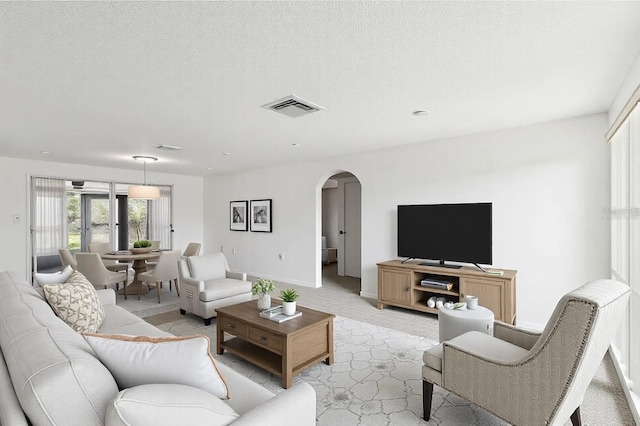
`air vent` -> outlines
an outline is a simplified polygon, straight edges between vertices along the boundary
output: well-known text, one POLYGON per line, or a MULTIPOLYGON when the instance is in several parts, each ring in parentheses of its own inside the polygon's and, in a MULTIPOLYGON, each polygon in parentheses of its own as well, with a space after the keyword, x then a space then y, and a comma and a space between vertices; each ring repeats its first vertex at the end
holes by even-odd
POLYGON ((155 148, 159 149, 172 150, 176 151, 178 150, 182 150, 183 148, 179 146, 175 146, 162 144, 163 145, 159 145, 155 148))
POLYGON ((73 189, 83 189, 85 182, 83 181, 71 181, 73 189))
POLYGON ((261 106, 262 108, 269 109, 288 116, 294 118, 300 117, 315 112, 327 109, 320 106, 293 95, 291 95, 261 106))

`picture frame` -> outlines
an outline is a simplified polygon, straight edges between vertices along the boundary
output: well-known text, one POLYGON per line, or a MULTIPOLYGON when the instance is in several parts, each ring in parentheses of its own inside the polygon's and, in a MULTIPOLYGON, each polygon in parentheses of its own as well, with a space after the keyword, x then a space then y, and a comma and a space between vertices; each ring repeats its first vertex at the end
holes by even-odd
POLYGON ((235 231, 248 231, 248 201, 244 200, 245 201, 230 201, 230 230, 235 231))
POLYGON ((251 200, 249 209, 250 217, 250 230, 253 232, 272 232, 272 199, 262 199, 260 200, 251 200))

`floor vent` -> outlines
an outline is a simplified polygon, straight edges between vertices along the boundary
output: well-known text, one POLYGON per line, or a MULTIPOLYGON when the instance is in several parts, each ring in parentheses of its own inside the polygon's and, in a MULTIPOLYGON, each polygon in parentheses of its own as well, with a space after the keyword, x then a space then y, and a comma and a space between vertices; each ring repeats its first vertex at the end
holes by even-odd
POLYGON ((263 108, 267 109, 295 118, 310 114, 311 113, 327 109, 320 106, 293 95, 291 95, 261 106, 263 108))

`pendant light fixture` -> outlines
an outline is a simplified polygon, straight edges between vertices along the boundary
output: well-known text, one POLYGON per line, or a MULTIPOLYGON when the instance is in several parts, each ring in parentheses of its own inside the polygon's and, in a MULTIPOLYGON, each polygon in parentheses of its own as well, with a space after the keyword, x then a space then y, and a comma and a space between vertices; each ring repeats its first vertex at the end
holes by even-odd
POLYGON ((158 160, 156 157, 146 156, 133 156, 134 160, 143 162, 144 178, 143 185, 132 185, 128 187, 128 198, 133 199, 156 200, 160 198, 160 191, 158 187, 154 186, 150 186, 146 184, 146 166, 147 162, 154 162, 158 160))

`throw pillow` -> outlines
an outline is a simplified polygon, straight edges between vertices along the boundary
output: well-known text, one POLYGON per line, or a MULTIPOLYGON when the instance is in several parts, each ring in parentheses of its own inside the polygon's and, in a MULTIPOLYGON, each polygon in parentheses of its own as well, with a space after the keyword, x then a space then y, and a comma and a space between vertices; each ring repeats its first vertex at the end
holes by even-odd
POLYGON ((104 320, 105 314, 102 304, 93 286, 82 273, 75 271, 65 283, 59 284, 48 284, 43 287, 45 297, 55 313, 73 329, 79 333, 95 333, 99 328, 104 320))
POLYGON ((107 407, 105 424, 112 426, 147 425, 164 426, 186 425, 193 426, 225 426, 238 419, 239 415, 223 401, 208 392, 189 386, 173 384, 149 384, 126 389, 117 394, 107 407))
POLYGON ((54 284, 63 283, 69 279, 74 272, 71 266, 67 265, 62 271, 55 273, 35 273, 35 280, 37 284, 41 287, 47 284, 54 284))
POLYGON ((85 334, 85 338, 100 360, 110 371, 121 389, 147 384, 169 383, 187 385, 202 389, 222 399, 229 399, 229 394, 227 385, 220 373, 210 351, 210 339, 204 335, 176 337, 158 337, 92 334, 85 334))

